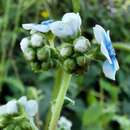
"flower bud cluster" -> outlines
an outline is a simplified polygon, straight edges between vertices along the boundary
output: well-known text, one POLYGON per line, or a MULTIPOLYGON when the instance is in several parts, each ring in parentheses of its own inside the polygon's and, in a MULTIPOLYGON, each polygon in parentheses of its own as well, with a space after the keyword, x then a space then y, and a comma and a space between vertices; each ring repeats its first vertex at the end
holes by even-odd
POLYGON ((33 32, 30 37, 23 38, 20 43, 21 49, 22 50, 25 57, 30 63, 31 66, 34 71, 38 71, 47 70, 49 69, 57 66, 57 61, 58 55, 56 49, 50 46, 49 43, 48 39, 42 34, 38 32, 33 32))
POLYGON ((90 44, 88 39, 87 39, 83 36, 81 36, 81 29, 80 29, 82 21, 80 15, 77 13, 66 13, 62 18, 60 21, 57 21, 49 20, 41 22, 41 24, 29 23, 31 24, 23 24, 23 28, 30 31, 31 36, 23 39, 20 44, 23 52, 27 60, 30 61, 31 67, 32 67, 34 71, 49 70, 50 68, 54 68, 58 66, 62 66, 64 70, 69 73, 80 73, 84 72, 87 68, 88 62, 88 60, 85 55, 88 51, 90 44), (51 45, 54 40, 52 37, 56 37, 62 41, 63 41, 63 44, 60 44, 60 46, 51 45))
POLYGON ((70 73, 81 73, 85 71, 87 67, 88 63, 88 60, 85 55, 86 55, 87 52, 90 46, 90 44, 88 40, 89 39, 84 38, 86 37, 81 36, 79 37, 73 41, 71 42, 73 43, 66 43, 62 44, 60 48, 59 49, 60 55, 62 58, 61 57, 62 61, 62 65, 65 71, 69 72, 70 73))
POLYGON ((26 130, 37 130, 39 129, 35 126, 34 121, 34 117, 38 111, 38 105, 37 101, 33 100, 26 100, 28 99, 24 96, 22 97, 18 100, 12 100, 7 103, 7 104, 0 106, 0 128, 4 128, 8 129, 12 130, 11 129, 15 130, 17 128, 19 130, 19 129, 26 130))

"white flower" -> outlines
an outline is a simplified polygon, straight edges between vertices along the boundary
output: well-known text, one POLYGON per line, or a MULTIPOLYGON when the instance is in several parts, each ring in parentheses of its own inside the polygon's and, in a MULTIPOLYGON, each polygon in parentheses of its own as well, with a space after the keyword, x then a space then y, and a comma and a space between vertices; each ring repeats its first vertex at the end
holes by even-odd
POLYGON ((53 34, 59 37, 64 38, 69 36, 73 36, 77 35, 80 30, 81 23, 81 19, 78 13, 77 14, 73 13, 66 13, 63 17, 61 21, 57 21, 52 23, 50 26, 50 28, 53 34))
POLYGON ((30 116, 35 116, 38 111, 38 105, 37 101, 33 100, 29 100, 29 102, 28 100, 25 106, 25 110, 28 114, 30 116))
POLYGON ((40 47, 42 44, 43 39, 41 35, 37 33, 33 33, 35 34, 32 34, 31 39, 31 43, 33 47, 40 47))
POLYGON ((66 118, 62 116, 58 122, 58 128, 61 129, 67 130, 71 130, 72 124, 73 123, 66 118))
POLYGON ((107 60, 104 62, 103 67, 103 71, 106 77, 111 78, 109 79, 115 80, 115 75, 117 70, 119 70, 119 67, 118 62, 116 58, 116 54, 114 48, 112 47, 112 43, 110 38, 109 31, 106 32, 100 25, 96 25, 93 29, 95 37, 97 41, 101 46, 101 51, 106 58, 107 60))
POLYGON ((22 24, 22 27, 27 30, 33 30, 34 31, 46 33, 46 32, 50 31, 50 27, 48 26, 54 21, 52 20, 46 20, 48 21, 44 21, 40 24, 32 23, 22 24))
POLYGON ((2 105, 1 107, 0 105, 0 116, 6 114, 7 113, 6 109, 6 105, 2 105))
POLYGON ((86 51, 90 45, 89 41, 87 40, 89 39, 84 38, 86 37, 81 36, 75 40, 74 43, 74 49, 79 52, 83 52, 82 53, 86 51))
POLYGON ((20 43, 21 50, 24 52, 26 51, 29 46, 30 42, 28 37, 26 37, 22 39, 20 43))
POLYGON ((36 100, 27 100, 27 98, 28 97, 25 96, 21 97, 18 101, 20 104, 24 106, 26 112, 30 117, 35 116, 38 111, 38 104, 36 100))
POLYGON ((16 100, 13 100, 9 101, 6 105, 6 110, 7 114, 13 114, 18 112, 17 103, 17 101, 16 100))

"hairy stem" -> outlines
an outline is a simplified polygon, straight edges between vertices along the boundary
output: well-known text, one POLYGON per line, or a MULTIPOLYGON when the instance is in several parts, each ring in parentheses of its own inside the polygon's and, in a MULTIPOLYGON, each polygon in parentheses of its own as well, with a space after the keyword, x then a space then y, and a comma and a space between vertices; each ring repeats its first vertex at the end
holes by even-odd
POLYGON ((52 114, 49 126, 49 130, 56 130, 58 119, 59 119, 62 108, 64 101, 65 96, 68 89, 71 78, 71 75, 66 73, 67 72, 63 72, 61 85, 60 86, 59 91, 57 95, 57 97, 54 103, 52 104, 51 109, 52 114))
MULTIPOLYGON (((51 101, 54 102, 55 101, 60 88, 61 83, 62 79, 63 72, 61 68, 58 68, 55 74, 55 81, 52 93, 51 101)), ((51 105, 48 111, 46 119, 44 128, 42 129, 47 130, 48 130, 50 120, 52 115, 51 112, 51 105)))

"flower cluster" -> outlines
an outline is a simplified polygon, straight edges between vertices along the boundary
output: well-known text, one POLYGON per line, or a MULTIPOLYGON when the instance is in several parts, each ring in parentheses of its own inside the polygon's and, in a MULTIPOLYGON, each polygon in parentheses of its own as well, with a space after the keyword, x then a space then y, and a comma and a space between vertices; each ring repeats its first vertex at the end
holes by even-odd
POLYGON ((24 96, 22 97, 18 100, 12 100, 7 103, 7 104, 0 106, 0 128, 16 129, 17 128, 25 130, 38 130, 38 129, 34 123, 34 117, 38 111, 38 105, 37 101, 33 100, 26 100, 28 99, 24 96))
POLYGON ((56 130, 71 130, 72 124, 72 122, 67 119, 67 118, 62 116, 58 122, 58 129, 56 130))
MULTIPOLYGON (((55 48, 54 48, 49 45, 49 41, 43 36, 45 35, 39 32, 33 32, 31 35, 31 36, 23 38, 21 42, 20 41, 20 45, 25 57, 30 63, 31 66, 34 71, 48 70, 49 69, 57 66, 58 60, 57 61, 58 57, 58 56, 57 52, 58 53, 55 48)), ((38 26, 40 25, 36 25, 34 26, 38 26)))
MULTIPOLYGON (((27 60, 30 61, 32 67, 35 71, 42 70, 46 70, 59 66, 63 68, 66 72, 71 73, 81 73, 86 71, 88 64, 95 57, 89 57, 89 55, 94 55, 92 54, 96 52, 90 51, 92 50, 88 39, 81 35, 81 25, 82 21, 80 15, 77 13, 66 13, 62 18, 62 19, 58 21, 50 20, 44 21, 39 24, 33 23, 23 24, 23 28, 30 31, 31 36, 22 39, 21 44, 20 42, 21 48, 27 60), (57 45, 57 40, 55 40, 56 36, 61 42, 59 46, 59 42, 57 45)), ((101 46, 101 51, 103 54, 107 59, 104 63, 103 66, 103 71, 106 77, 115 80, 115 76, 116 72, 119 68, 118 62, 116 59, 115 52, 112 46, 111 39, 110 41, 109 31, 106 33, 104 29, 99 25, 97 25, 92 29, 94 30, 94 34, 97 41, 101 46)))

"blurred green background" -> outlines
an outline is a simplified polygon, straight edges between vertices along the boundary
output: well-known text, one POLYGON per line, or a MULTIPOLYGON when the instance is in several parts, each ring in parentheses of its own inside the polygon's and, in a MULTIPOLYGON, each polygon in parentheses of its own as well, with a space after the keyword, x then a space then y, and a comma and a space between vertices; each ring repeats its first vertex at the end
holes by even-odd
POLYGON ((30 98, 38 98, 40 106, 39 110, 41 121, 43 123, 41 127, 45 127, 45 117, 47 113, 48 108, 50 104, 50 100, 54 79, 54 75, 55 71, 51 70, 47 72, 39 73, 34 73, 30 68, 30 67, 25 60, 20 49, 20 45, 19 44, 21 39, 26 36, 28 32, 23 30, 21 27, 21 23, 40 22, 47 19, 57 19, 61 18, 64 13, 69 12, 79 12, 82 18, 82 34, 85 36, 93 43, 93 37, 92 27, 96 24, 100 24, 106 29, 110 29, 111 38, 117 53, 117 58, 119 61, 120 69, 117 74, 116 77, 117 80, 114 82, 105 78, 102 72, 102 62, 93 62, 89 67, 87 72, 83 75, 78 75, 74 76, 71 83, 70 88, 67 94, 71 99, 75 100, 75 105, 69 104, 65 105, 61 113, 73 122, 72 130, 130 130, 130 0, 0 0, 0 104, 3 104, 9 100, 13 98, 18 98, 22 96, 22 95, 26 95, 30 98))

